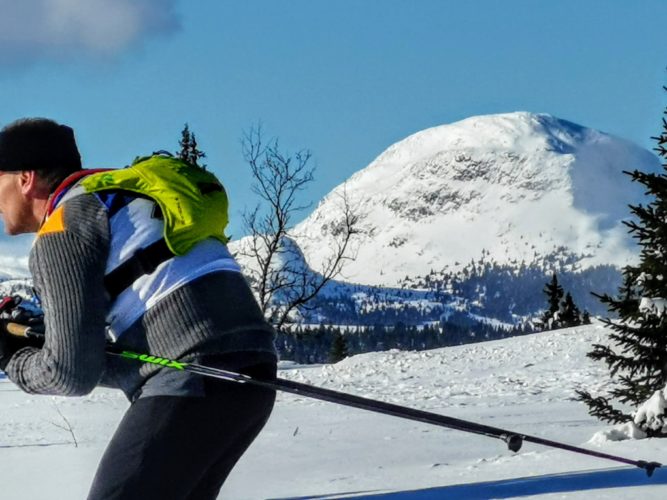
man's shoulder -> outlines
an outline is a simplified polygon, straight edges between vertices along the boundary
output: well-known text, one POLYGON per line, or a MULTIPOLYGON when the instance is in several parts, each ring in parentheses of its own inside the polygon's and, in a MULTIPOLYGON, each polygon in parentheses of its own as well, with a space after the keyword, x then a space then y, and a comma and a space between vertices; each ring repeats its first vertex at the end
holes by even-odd
POLYGON ((96 195, 85 193, 80 193, 61 202, 47 217, 37 233, 35 248, 40 241, 46 238, 50 240, 58 234, 75 234, 87 239, 94 238, 99 241, 99 236, 108 232, 108 220, 106 208, 96 195))
POLYGON ((73 230, 81 226, 96 225, 106 220, 106 208, 99 198, 93 194, 85 193, 80 193, 75 196, 63 201, 52 213, 46 221, 47 222, 59 213, 67 228, 73 230))

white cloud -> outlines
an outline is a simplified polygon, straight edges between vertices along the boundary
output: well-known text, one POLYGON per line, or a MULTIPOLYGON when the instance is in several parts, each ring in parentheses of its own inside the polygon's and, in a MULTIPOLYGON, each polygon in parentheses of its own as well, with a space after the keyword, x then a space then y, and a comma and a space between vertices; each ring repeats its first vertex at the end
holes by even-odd
POLYGON ((154 35, 171 33, 180 27, 174 10, 175 0, 0 0, 0 62, 25 63, 41 59, 63 59, 80 54, 109 56, 116 54, 145 38, 154 35))

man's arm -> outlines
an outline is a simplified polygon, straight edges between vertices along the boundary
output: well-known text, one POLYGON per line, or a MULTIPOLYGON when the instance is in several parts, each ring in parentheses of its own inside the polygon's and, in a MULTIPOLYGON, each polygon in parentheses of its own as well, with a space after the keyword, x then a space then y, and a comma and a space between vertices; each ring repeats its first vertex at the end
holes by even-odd
POLYGON ((109 251, 109 230, 106 212, 102 204, 93 195, 82 195, 67 201, 52 214, 40 230, 31 252, 30 266, 35 286, 39 294, 45 317, 45 342, 43 348, 28 347, 15 352, 5 370, 10 378, 25 392, 71 396, 87 394, 98 384, 105 368, 105 317, 109 305, 103 282, 107 256, 109 251))

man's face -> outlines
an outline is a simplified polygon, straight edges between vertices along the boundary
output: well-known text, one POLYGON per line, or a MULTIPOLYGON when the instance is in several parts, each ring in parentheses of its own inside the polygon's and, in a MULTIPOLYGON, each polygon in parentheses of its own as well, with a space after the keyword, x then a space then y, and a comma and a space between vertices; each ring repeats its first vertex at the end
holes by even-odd
POLYGON ((15 235, 34 231, 33 224, 33 218, 30 204, 23 191, 21 183, 20 172, 0 172, 0 216, 4 222, 5 232, 10 235, 15 235))

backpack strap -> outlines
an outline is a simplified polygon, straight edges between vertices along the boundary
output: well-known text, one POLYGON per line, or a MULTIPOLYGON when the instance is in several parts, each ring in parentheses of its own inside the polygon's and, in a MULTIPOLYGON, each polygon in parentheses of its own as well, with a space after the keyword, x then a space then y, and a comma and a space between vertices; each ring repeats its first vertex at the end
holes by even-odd
POLYGON ((111 300, 115 300, 122 292, 132 286, 133 283, 142 276, 153 273, 159 265, 174 257, 174 253, 169 248, 164 238, 160 239, 149 245, 136 251, 133 255, 104 277, 105 288, 110 296, 111 300))
POLYGON ((49 197, 47 208, 47 216, 51 214, 71 189, 73 187, 81 180, 86 177, 93 174, 109 171, 111 169, 83 169, 73 173, 63 180, 53 193, 49 197))

